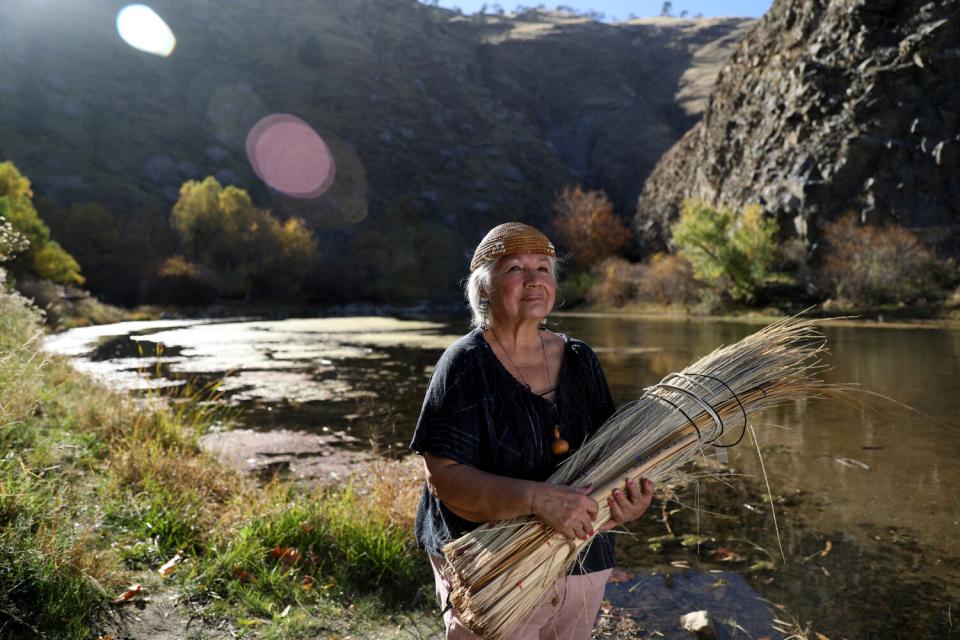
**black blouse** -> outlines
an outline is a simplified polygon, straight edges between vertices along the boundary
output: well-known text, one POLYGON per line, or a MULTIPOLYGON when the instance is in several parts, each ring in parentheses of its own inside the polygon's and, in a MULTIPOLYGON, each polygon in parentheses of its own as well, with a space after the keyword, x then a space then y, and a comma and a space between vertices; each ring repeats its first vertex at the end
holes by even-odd
MULTIPOLYGON (((586 343, 561 334, 565 344, 563 363, 556 386, 555 403, 533 393, 513 377, 499 361, 478 328, 461 338, 446 350, 436 365, 410 447, 416 451, 454 460, 489 473, 527 480, 543 481, 600 426, 614 413, 614 404, 601 366, 595 354, 586 343), (559 424, 561 437, 571 444, 570 453, 560 458, 550 451, 554 427, 559 424)), ((442 556, 442 546, 479 525, 459 517, 428 491, 425 483, 417 512, 415 530, 418 546, 434 556, 442 556)), ((572 570, 573 575, 603 570, 614 566, 612 535, 600 534, 572 570)))

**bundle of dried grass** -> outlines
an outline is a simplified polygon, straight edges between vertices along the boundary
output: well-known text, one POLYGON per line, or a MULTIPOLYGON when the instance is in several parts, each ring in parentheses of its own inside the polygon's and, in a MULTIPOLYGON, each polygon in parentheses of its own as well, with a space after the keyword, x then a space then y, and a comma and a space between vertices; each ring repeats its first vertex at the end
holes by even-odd
MULTIPOLYGON (((678 478, 682 466, 695 457, 711 450, 736 445, 749 428, 747 417, 752 413, 823 390, 825 386, 816 378, 826 341, 813 321, 791 318, 776 322, 732 345, 718 349, 687 368, 646 389, 638 400, 623 407, 580 449, 553 474, 548 482, 576 487, 597 486, 590 494, 600 507, 596 523, 610 520, 607 498, 628 479, 648 478, 658 484, 678 478)), ((482 526, 443 547, 453 578, 452 602, 464 622, 477 634, 490 640, 500 640, 533 612, 547 589, 568 571, 589 541, 570 540, 531 516, 482 526)))

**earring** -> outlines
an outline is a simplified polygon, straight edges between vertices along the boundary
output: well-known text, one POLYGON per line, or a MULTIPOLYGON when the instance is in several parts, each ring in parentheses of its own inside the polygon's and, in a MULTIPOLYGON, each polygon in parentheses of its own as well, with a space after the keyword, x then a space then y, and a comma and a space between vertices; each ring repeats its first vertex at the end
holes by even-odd
POLYGON ((545 317, 541 319, 541 320, 538 324, 538 328, 542 331, 547 329, 547 318, 545 317))
POLYGON ((480 326, 481 330, 484 331, 488 328, 488 320, 489 298, 481 298, 478 305, 480 312, 481 319, 480 326))

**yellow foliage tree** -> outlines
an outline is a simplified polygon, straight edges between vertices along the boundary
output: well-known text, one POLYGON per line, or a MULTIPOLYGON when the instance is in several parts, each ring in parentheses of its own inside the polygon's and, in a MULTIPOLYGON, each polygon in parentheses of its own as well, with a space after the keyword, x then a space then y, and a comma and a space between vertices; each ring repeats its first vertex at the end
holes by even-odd
POLYGON ((161 270, 161 274, 194 274, 223 295, 250 297, 257 294, 292 294, 298 290, 318 255, 318 244, 312 232, 301 219, 293 218, 281 222, 268 211, 257 208, 246 191, 234 186, 223 187, 213 176, 200 181, 188 181, 182 185, 179 198, 172 211, 171 223, 181 239, 184 256, 172 257, 161 270))
POLYGON ((84 279, 80 272, 80 267, 75 258, 52 239, 49 227, 41 220, 33 204, 33 195, 29 179, 22 175, 11 161, 0 163, 0 200, 5 201, 5 206, 0 207, 0 214, 10 222, 14 230, 26 238, 30 245, 14 265, 14 271, 18 270, 52 281, 67 284, 82 284, 84 279))
POLYGON ((679 253, 691 263, 698 278, 715 286, 727 288, 731 297, 736 300, 752 300, 755 292, 768 276, 773 261, 778 227, 775 219, 764 216, 762 209, 759 205, 746 206, 739 214, 728 208, 716 208, 698 200, 686 200, 679 221, 672 226, 673 242, 679 253))

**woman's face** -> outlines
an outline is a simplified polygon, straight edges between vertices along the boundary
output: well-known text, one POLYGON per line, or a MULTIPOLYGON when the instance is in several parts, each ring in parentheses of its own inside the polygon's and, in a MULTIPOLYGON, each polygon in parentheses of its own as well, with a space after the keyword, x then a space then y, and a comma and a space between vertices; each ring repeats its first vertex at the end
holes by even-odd
POLYGON ((527 320, 540 320, 551 312, 555 303, 556 287, 550 260, 547 256, 538 254, 517 254, 504 257, 498 260, 491 273, 491 291, 487 293, 490 300, 490 311, 495 322, 511 324, 527 320))

